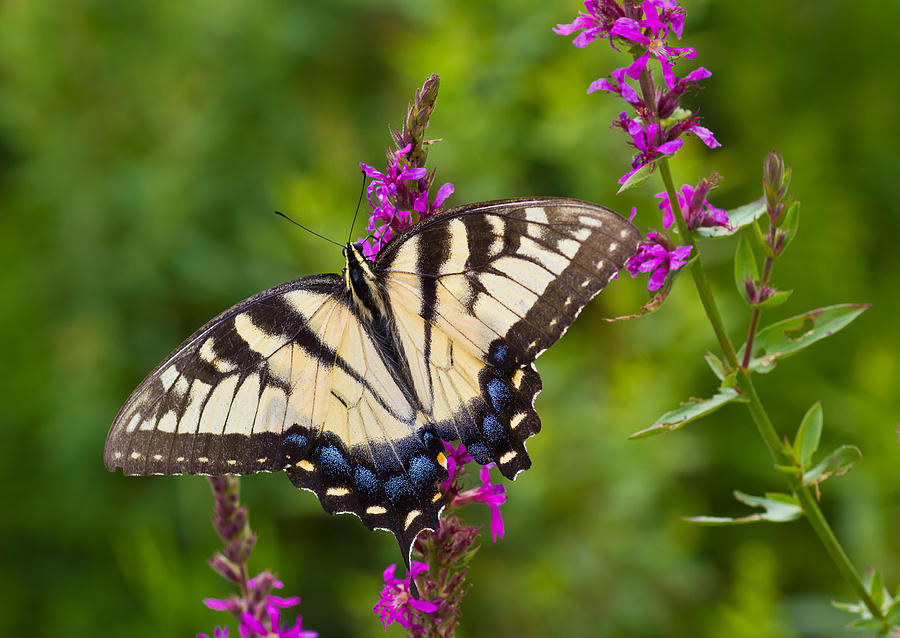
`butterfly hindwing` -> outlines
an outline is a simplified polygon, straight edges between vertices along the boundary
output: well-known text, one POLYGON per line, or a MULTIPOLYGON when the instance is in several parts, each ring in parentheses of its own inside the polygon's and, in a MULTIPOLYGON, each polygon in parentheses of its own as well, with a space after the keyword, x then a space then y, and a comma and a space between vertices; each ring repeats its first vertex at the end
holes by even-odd
POLYGON ((443 439, 461 439, 479 463, 496 462, 502 473, 510 478, 530 465, 524 441, 540 429, 540 421, 532 404, 542 384, 533 364, 535 358, 562 336, 586 303, 606 285, 636 248, 640 235, 629 223, 610 210, 585 202, 563 199, 532 199, 489 202, 452 210, 419 223, 383 248, 377 261, 398 327, 398 338, 409 361, 413 384, 425 412, 433 418, 443 439))

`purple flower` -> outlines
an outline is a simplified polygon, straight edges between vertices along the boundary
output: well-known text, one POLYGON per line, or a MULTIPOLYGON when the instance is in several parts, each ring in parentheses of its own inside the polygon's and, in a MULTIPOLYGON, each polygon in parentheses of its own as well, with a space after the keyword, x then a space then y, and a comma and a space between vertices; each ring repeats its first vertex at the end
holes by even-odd
POLYGON ((448 182, 442 185, 436 193, 433 201, 429 204, 427 191, 421 192, 416 198, 414 202, 414 209, 419 215, 420 220, 431 216, 438 212, 439 208, 454 191, 454 185, 448 182))
POLYGON ((658 11, 657 21, 668 26, 675 33, 677 38, 681 40, 684 24, 684 10, 678 5, 676 0, 645 0, 643 7, 645 15, 649 16, 649 9, 651 8, 658 11))
POLYGON ((659 23, 654 12, 654 17, 639 22, 629 18, 619 18, 611 29, 610 33, 645 47, 646 52, 634 61, 627 69, 626 74, 633 79, 637 80, 647 64, 650 54, 654 55, 660 62, 665 83, 670 90, 674 88, 675 79, 670 60, 681 58, 696 58, 696 51, 691 47, 674 47, 666 46, 664 40, 668 27, 659 23), (643 27, 658 34, 652 38, 644 34, 643 27))
POLYGON ((464 444, 460 441, 459 446, 454 446, 450 443, 444 442, 445 449, 446 467, 449 477, 440 484, 443 491, 448 491, 452 484, 458 473, 458 469, 464 466, 474 459, 468 453, 464 444))
POLYGON ((582 31, 573 39, 573 45, 580 48, 586 47, 589 43, 601 36, 609 36, 610 29, 617 19, 626 16, 625 11, 619 3, 611 0, 585 0, 584 5, 588 13, 580 12, 573 22, 568 24, 558 24, 552 29, 556 33, 562 35, 569 35, 577 31, 582 31))
MULTIPOLYGON (((679 207, 683 213, 688 229, 692 231, 700 227, 727 226, 729 219, 726 211, 711 205, 706 199, 709 191, 716 183, 715 177, 701 180, 696 189, 689 185, 685 185, 676 193, 679 207)), ((661 200, 658 206, 663 213, 663 226, 667 229, 671 227, 674 222, 674 216, 666 191, 654 195, 661 200)))
POLYGON ((644 127, 636 121, 628 118, 624 112, 614 121, 614 125, 624 128, 632 136, 633 144, 639 151, 632 163, 632 170, 621 177, 617 182, 623 184, 638 170, 642 167, 649 164, 659 156, 671 154, 681 147, 683 141, 679 139, 672 139, 659 144, 659 138, 660 127, 656 124, 651 123, 644 127))
POLYGON ((298 615, 293 626, 282 626, 280 619, 280 607, 292 606, 298 602, 288 602, 292 599, 281 599, 288 604, 271 601, 272 597, 268 597, 265 607, 268 625, 247 611, 241 615, 241 623, 238 628, 242 638, 254 638, 258 636, 266 638, 316 638, 319 633, 312 631, 302 631, 302 617, 298 615))
POLYGON ((639 273, 653 271, 648 284, 648 290, 653 291, 658 290, 663 284, 669 272, 677 270, 685 264, 691 251, 692 246, 681 246, 673 248, 670 242, 657 232, 649 232, 638 248, 638 252, 626 261, 626 267, 632 277, 636 277, 639 273))
POLYGON ((456 507, 475 502, 482 502, 489 506, 491 513, 491 529, 493 541, 503 537, 505 531, 499 508, 506 500, 505 486, 498 484, 490 484, 490 468, 494 466, 494 462, 481 467, 480 476, 482 483, 480 487, 460 493, 453 502, 453 506, 456 507))
POLYGON ((625 81, 626 68, 621 68, 613 71, 611 74, 612 82, 606 78, 601 78, 593 82, 589 87, 587 93, 589 94, 598 90, 605 90, 617 94, 627 102, 633 105, 638 105, 643 103, 635 90, 625 81))
MULTIPOLYGON (((214 631, 214 635, 213 638, 228 638, 229 629, 226 627, 219 627, 217 626, 214 631)), ((201 634, 203 633, 197 635, 197 638, 209 638, 208 634, 201 634)))
POLYGON ((410 581, 415 579, 422 573, 428 570, 428 565, 412 560, 410 570, 405 580, 395 578, 396 565, 390 565, 383 573, 385 584, 380 597, 373 610, 382 621, 385 631, 391 623, 396 622, 406 629, 413 629, 421 632, 424 628, 415 621, 416 612, 423 613, 433 613, 438 610, 440 601, 432 602, 413 598, 410 591, 410 581))

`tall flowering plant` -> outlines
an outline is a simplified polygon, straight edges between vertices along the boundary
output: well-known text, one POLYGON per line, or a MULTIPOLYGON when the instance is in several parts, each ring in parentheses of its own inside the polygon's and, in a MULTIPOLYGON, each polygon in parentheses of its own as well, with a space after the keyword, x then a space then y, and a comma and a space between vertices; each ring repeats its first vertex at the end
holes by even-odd
POLYGON ((764 511, 742 517, 696 516, 686 520, 705 525, 727 525, 763 521, 781 524, 805 517, 834 564, 859 597, 856 603, 835 603, 837 607, 857 615, 850 627, 877 631, 881 636, 900 635, 900 589, 891 595, 876 569, 860 577, 817 504, 824 481, 847 473, 862 455, 854 445, 843 445, 823 456, 817 454, 823 426, 823 409, 817 402, 800 419, 794 437, 780 435, 754 386, 754 375, 771 371, 780 360, 842 329, 868 308, 868 304, 841 304, 815 309, 761 328, 762 314, 784 302, 792 292, 774 286, 774 267, 798 233, 799 207, 790 190, 791 166, 774 150, 763 161, 761 199, 727 212, 711 204, 707 199, 719 176, 699 177, 696 182, 676 187, 669 164, 690 136, 711 149, 721 146, 711 130, 702 125, 699 113, 682 104, 699 82, 712 76, 702 65, 680 78, 676 68, 680 60, 698 58, 695 48, 672 45, 684 35, 687 13, 676 0, 585 0, 584 8, 573 21, 555 26, 556 34, 574 36, 573 44, 581 49, 602 41, 623 54, 622 66, 589 84, 587 93, 605 92, 622 101, 624 109, 611 124, 622 130, 634 153, 629 169, 619 178, 620 192, 640 185, 658 173, 665 189, 657 195, 663 230, 650 230, 626 267, 632 276, 650 273, 648 289, 658 294, 643 312, 655 311, 666 297, 672 280, 682 269, 689 272, 721 349, 720 356, 709 354, 706 360, 721 386, 712 398, 690 401, 660 417, 653 425, 632 435, 637 438, 668 433, 731 402, 745 404, 772 458, 785 491, 756 496, 735 491, 738 501, 764 511), (699 238, 726 238, 737 236, 734 266, 736 288, 748 309, 746 336, 738 348, 732 342, 705 274, 699 238))
MULTIPOLYGON (((469 564, 478 548, 479 527, 463 523, 458 511, 467 504, 480 503, 489 506, 491 516, 490 531, 494 543, 504 535, 504 528, 499 508, 506 500, 505 486, 491 483, 490 470, 493 464, 481 467, 479 474, 480 485, 470 485, 468 465, 474 461, 462 443, 457 446, 445 443, 445 455, 449 477, 441 485, 445 505, 438 530, 422 532, 414 543, 409 573, 403 578, 397 576, 397 565, 389 565, 384 572, 384 585, 379 599, 373 609, 386 628, 393 623, 399 624, 413 637, 427 636, 446 637, 454 635, 461 613, 461 603, 467 590, 466 579, 469 564)), ((367 201, 371 209, 367 229, 371 235, 361 239, 366 257, 374 259, 381 247, 396 234, 420 220, 435 214, 454 190, 453 184, 445 183, 430 196, 436 173, 425 168, 428 147, 434 142, 424 136, 438 93, 439 77, 432 74, 416 93, 400 129, 391 131, 392 145, 386 151, 386 169, 380 171, 366 164, 359 164, 371 181, 367 189, 367 201)))

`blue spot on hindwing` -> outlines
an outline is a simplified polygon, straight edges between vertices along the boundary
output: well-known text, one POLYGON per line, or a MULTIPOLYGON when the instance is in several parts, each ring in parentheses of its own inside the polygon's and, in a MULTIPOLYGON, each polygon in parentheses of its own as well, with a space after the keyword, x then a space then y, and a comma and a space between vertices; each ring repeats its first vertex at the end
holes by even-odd
POLYGON ((485 437, 492 443, 497 443, 503 439, 505 434, 502 426, 500 422, 494 414, 489 413, 483 417, 482 427, 485 437))
POLYGON ((437 465, 434 461, 423 455, 420 455, 413 458, 410 462, 408 473, 410 478, 415 486, 420 489, 436 479, 437 465))
POLYGON ((394 476, 385 481, 385 492, 388 498, 392 503, 396 503, 406 498, 415 496, 415 490, 408 480, 403 476, 394 476))
POLYGON ((495 411, 499 412, 509 400, 511 394, 508 386, 497 377, 493 377, 486 383, 486 389, 492 405, 495 411))
POLYGON ((284 443, 292 445, 301 448, 305 447, 308 443, 308 440, 306 436, 302 434, 294 432, 295 433, 291 433, 284 437, 284 443))
POLYGON ((476 441, 466 445, 467 452, 472 456, 475 461, 482 465, 484 465, 491 462, 492 460, 488 449, 484 443, 476 441))
POLYGON ((371 498, 377 495, 378 489, 378 480, 375 474, 370 470, 363 466, 357 466, 355 470, 354 481, 357 492, 371 498))
POLYGON ((345 475, 349 474, 350 467, 346 459, 339 449, 332 445, 324 445, 319 450, 319 458, 321 466, 324 472, 329 475, 345 475))

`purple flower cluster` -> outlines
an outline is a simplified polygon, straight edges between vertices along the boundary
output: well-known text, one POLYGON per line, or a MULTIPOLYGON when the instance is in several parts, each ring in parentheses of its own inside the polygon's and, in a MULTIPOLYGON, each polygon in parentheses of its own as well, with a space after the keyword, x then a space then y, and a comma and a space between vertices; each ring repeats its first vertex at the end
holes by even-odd
POLYGON ((435 177, 434 171, 428 172, 425 167, 428 147, 435 141, 425 139, 424 135, 437 98, 440 77, 433 75, 426 80, 409 105, 403 124, 399 130, 391 130, 393 146, 386 151, 387 165, 384 173, 366 164, 359 164, 365 174, 372 179, 367 190, 367 200, 371 208, 367 230, 372 236, 359 240, 363 246, 363 254, 372 261, 383 245, 387 243, 398 233, 419 221, 435 214, 454 190, 453 184, 445 183, 439 188, 432 199, 428 196, 435 177))
MULTIPOLYGON (((299 597, 280 597, 271 593, 273 589, 283 588, 283 584, 272 573, 265 571, 249 579, 246 565, 257 536, 250 530, 246 508, 240 505, 238 496, 239 484, 237 477, 225 476, 216 476, 209 479, 215 499, 215 513, 213 525, 225 544, 224 551, 216 553, 209 565, 227 580, 239 586, 241 596, 233 595, 225 599, 207 598, 202 602, 211 609, 228 612, 239 619, 239 633, 242 638, 315 638, 318 633, 302 630, 302 618, 298 615, 293 625, 281 625, 281 609, 299 605, 299 597)), ((213 638, 227 638, 229 629, 216 627, 213 638)), ((198 638, 208 638, 207 634, 198 634, 198 638)))
MULTIPOLYGON (((689 230, 693 231, 701 227, 727 227, 729 220, 727 211, 713 206, 707 200, 708 192, 716 186, 717 174, 709 178, 702 179, 696 188, 690 185, 685 185, 676 193, 679 207, 689 230)), ((663 226, 667 229, 671 227, 675 220, 668 196, 666 192, 656 193, 655 197, 660 198, 659 208, 663 213, 663 226)))
MULTIPOLYGON (((624 186, 632 186, 646 178, 660 158, 673 154, 682 147, 684 134, 693 134, 709 148, 720 146, 713 133, 699 123, 699 117, 679 106, 682 96, 699 81, 708 78, 712 74, 702 66, 682 77, 675 75, 673 63, 682 58, 697 58, 697 52, 691 47, 672 46, 667 42, 671 35, 680 40, 683 34, 685 13, 676 0, 647 0, 621 3, 614 0, 585 0, 585 8, 572 23, 556 25, 554 32, 567 36, 579 32, 572 43, 582 48, 602 35, 616 51, 618 45, 627 46, 633 57, 630 63, 591 83, 587 92, 606 91, 617 95, 634 110, 634 118, 622 111, 613 122, 613 126, 627 132, 636 151, 629 171, 617 181, 624 186), (663 82, 655 84, 648 68, 654 59, 659 65, 663 82)), ((691 251, 690 246, 675 246, 666 235, 651 231, 625 266, 631 274, 651 273, 648 287, 652 292, 662 287, 669 272, 675 271, 685 264, 691 251)), ((715 183, 715 178, 701 181, 696 188, 687 184, 676 194, 681 214, 689 231, 708 226, 728 226, 728 217, 725 211, 709 204, 705 198, 715 183)), ((667 193, 659 193, 664 228, 669 229, 676 220, 667 193)))
MULTIPOLYGON (((258 576, 249 580, 247 584, 247 593, 241 597, 232 596, 226 599, 204 599, 204 604, 211 609, 228 612, 240 618, 239 631, 241 638, 316 638, 318 632, 302 630, 302 617, 298 615, 293 625, 281 625, 280 610, 300 604, 300 597, 281 597, 268 593, 274 588, 283 588, 283 583, 268 572, 263 572, 258 576)), ((227 638, 228 632, 227 628, 221 629, 217 627, 214 636, 227 638)), ((204 634, 199 634, 198 637, 209 638, 204 634)))
POLYGON ((649 291, 655 291, 662 287, 668 273, 677 270, 686 263, 692 248, 691 246, 674 246, 668 238, 658 232, 649 232, 638 248, 638 252, 626 262, 626 267, 632 277, 636 277, 640 273, 652 272, 648 286, 649 291))
POLYGON ((383 573, 385 584, 380 597, 373 610, 380 618, 385 629, 392 623, 396 622, 406 629, 411 629, 418 632, 424 631, 424 627, 417 621, 415 612, 421 612, 427 614, 436 612, 440 606, 440 600, 433 602, 417 599, 412 595, 410 583, 428 569, 428 565, 412 560, 410 570, 405 579, 399 579, 394 576, 396 565, 392 564, 383 573))
POLYGON ((694 48, 670 46, 666 41, 671 33, 680 40, 684 25, 684 10, 673 0, 646 0, 641 4, 621 4, 613 0, 585 0, 586 13, 582 12, 571 24, 559 24, 553 29, 557 34, 567 35, 581 31, 572 43, 582 48, 603 34, 614 49, 619 42, 638 52, 628 66, 613 70, 609 77, 600 78, 589 85, 588 94, 601 89, 619 96, 635 110, 636 118, 630 118, 623 112, 612 124, 623 129, 631 136, 631 143, 638 151, 632 162, 632 169, 618 180, 624 185, 640 168, 652 165, 659 158, 673 153, 682 146, 682 134, 693 133, 710 148, 721 146, 710 130, 700 125, 698 116, 679 109, 679 98, 693 83, 710 76, 710 72, 702 67, 683 77, 675 76, 673 62, 681 58, 697 58, 694 48), (659 63, 664 86, 656 89, 648 73, 639 93, 628 81, 640 81, 652 57, 659 63))
POLYGON ((454 190, 453 184, 446 183, 439 188, 433 199, 429 200, 427 188, 428 172, 425 167, 409 167, 407 155, 412 151, 412 142, 390 154, 386 172, 382 172, 362 162, 360 166, 366 175, 372 179, 367 189, 367 200, 372 208, 367 229, 372 235, 371 239, 367 238, 362 240, 364 255, 369 259, 374 259, 381 247, 392 239, 394 235, 407 228, 417 221, 435 214, 454 190), (412 201, 412 206, 404 208, 402 203, 412 201))

